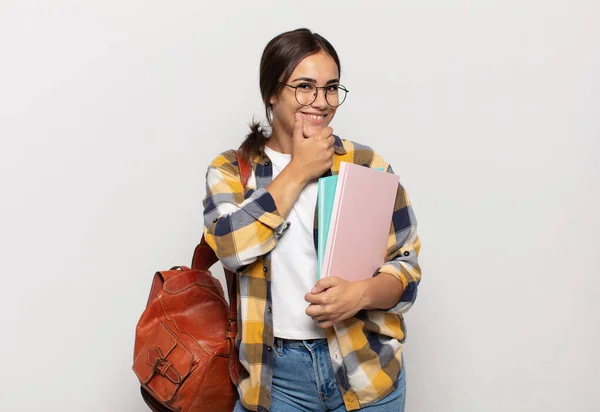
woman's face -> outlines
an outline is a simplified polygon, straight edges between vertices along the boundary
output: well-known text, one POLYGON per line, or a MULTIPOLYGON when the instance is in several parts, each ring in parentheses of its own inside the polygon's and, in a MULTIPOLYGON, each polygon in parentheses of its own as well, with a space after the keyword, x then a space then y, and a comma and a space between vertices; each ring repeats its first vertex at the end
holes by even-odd
MULTIPOLYGON (((301 106, 295 98, 295 89, 284 86, 279 94, 271 98, 273 117, 273 132, 279 135, 292 136, 295 113, 302 113, 305 136, 311 136, 329 125, 335 115, 337 107, 330 107, 325 98, 324 89, 318 89, 316 100, 310 106, 301 106)), ((283 80, 286 84, 294 86, 309 83, 319 87, 339 83, 338 68, 332 57, 325 53, 321 52, 306 57, 298 64, 288 79, 283 80)))

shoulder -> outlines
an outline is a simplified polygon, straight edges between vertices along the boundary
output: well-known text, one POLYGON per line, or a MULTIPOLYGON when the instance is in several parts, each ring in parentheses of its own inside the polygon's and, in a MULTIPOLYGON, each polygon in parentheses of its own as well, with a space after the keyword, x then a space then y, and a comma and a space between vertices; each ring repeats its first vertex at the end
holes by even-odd
POLYGON ((237 157, 237 153, 235 149, 231 149, 221 153, 214 158, 210 163, 208 167, 208 173, 217 173, 225 175, 229 175, 235 178, 239 175, 239 170, 237 157))
POLYGON ((353 141, 342 139, 336 136, 336 143, 339 143, 344 150, 340 151, 346 153, 339 153, 342 157, 341 161, 345 161, 371 168, 381 168, 384 170, 388 170, 389 164, 383 158, 369 146, 353 141))
POLYGON ((232 149, 223 152, 218 155, 211 161, 210 166, 213 167, 220 167, 227 164, 237 163, 237 157, 236 150, 232 149))

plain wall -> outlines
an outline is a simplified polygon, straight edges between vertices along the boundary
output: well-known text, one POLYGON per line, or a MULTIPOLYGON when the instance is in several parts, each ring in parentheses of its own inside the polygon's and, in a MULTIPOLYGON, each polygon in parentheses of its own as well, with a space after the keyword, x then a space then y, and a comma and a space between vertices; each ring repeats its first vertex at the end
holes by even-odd
POLYGON ((351 92, 331 125, 339 136, 370 145, 392 163, 413 200, 423 244, 421 260, 424 273, 417 302, 407 317, 408 412, 595 411, 599 410, 600 266, 598 233, 600 229, 600 4, 596 1, 331 1, 327 2, 77 1, 1 1, 0 6, 0 260, 2 271, 0 409, 15 411, 145 411, 131 367, 135 325, 144 307, 154 271, 188 263, 202 230, 202 203, 206 165, 220 152, 240 145, 252 117, 264 117, 258 90, 258 65, 263 47, 277 33, 306 25, 333 42, 342 60, 342 81, 351 92))

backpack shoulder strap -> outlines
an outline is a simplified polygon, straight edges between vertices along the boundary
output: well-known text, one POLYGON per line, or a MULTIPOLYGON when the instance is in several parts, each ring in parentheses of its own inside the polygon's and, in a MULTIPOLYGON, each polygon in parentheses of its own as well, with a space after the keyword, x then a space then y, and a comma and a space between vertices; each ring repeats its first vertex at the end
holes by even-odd
POLYGON ((238 164, 240 171, 240 178, 244 191, 246 190, 247 184, 252 172, 252 168, 249 160, 244 155, 240 150, 236 151, 237 156, 238 164))

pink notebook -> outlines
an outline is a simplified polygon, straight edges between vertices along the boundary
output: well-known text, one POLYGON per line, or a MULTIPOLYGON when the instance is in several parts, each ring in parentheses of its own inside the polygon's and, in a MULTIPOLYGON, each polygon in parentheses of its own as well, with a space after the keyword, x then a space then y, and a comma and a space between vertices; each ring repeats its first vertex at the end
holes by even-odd
POLYGON ((387 245, 399 179, 397 175, 392 174, 345 162, 341 162, 330 225, 321 274, 321 277, 336 276, 349 281, 356 281, 370 278, 385 261, 387 245))

